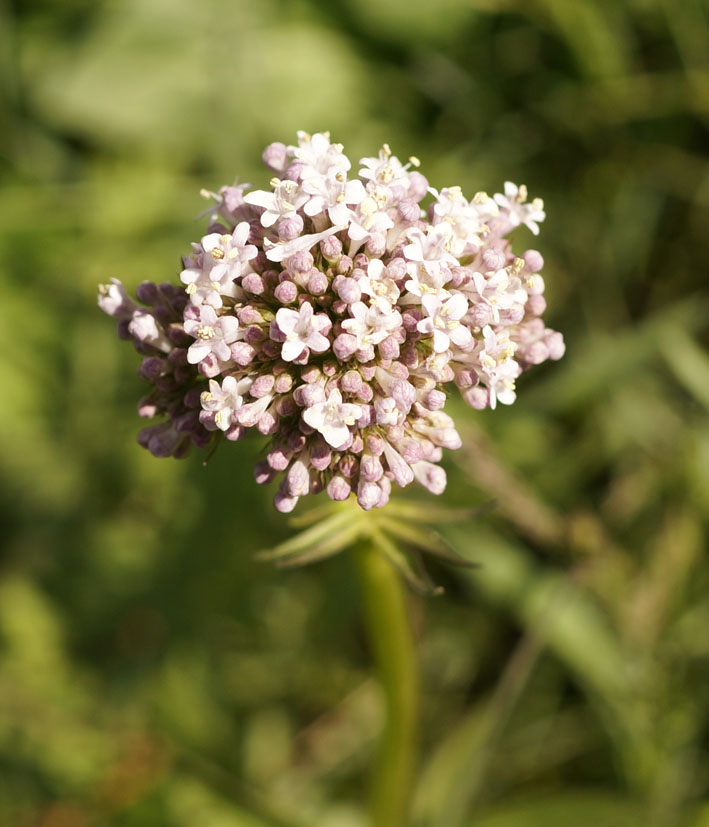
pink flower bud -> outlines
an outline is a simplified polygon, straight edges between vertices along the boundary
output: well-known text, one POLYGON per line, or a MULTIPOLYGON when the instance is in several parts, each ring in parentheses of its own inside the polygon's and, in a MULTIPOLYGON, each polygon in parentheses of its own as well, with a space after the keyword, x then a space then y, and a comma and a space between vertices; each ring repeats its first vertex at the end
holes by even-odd
POLYGON ((296 213, 283 218, 278 222, 277 230, 280 241, 291 241, 297 238, 302 232, 304 228, 304 222, 301 216, 296 213))
POLYGON ((342 243, 335 235, 331 235, 320 241, 320 249, 324 258, 330 262, 333 262, 341 256, 342 252, 342 243))
POLYGON ((389 360, 398 358, 400 354, 400 349, 398 341, 393 336, 389 336, 378 345, 378 350, 381 358, 389 360))
POLYGON ((549 358, 553 360, 558 360, 564 355, 566 348, 562 334, 554 331, 546 340, 546 344, 549 350, 549 358))
POLYGON ((533 273, 536 273, 542 270, 544 265, 544 260, 541 254, 536 250, 530 249, 525 252, 522 257, 528 270, 533 273))
POLYGON ((505 254, 501 250, 494 248, 489 248, 484 251, 482 255, 482 260, 484 265, 488 271, 496 271, 501 269, 505 266, 506 258, 505 254))
POLYGON ((489 393, 487 389, 480 386, 477 386, 470 388, 463 393, 463 398, 470 406, 476 410, 482 410, 488 407, 489 403, 489 393))
POLYGON ((445 393, 439 390, 431 390, 425 395, 423 400, 425 407, 432 411, 442 410, 445 407, 446 397, 445 393))
POLYGON ((343 501, 347 499, 351 492, 351 486, 349 482, 340 475, 335 475, 329 482, 326 489, 327 494, 329 498, 335 501, 343 501))
POLYGON ((298 501, 299 497, 290 497, 280 492, 277 492, 274 498, 274 505, 277 510, 282 513, 289 513, 294 509, 298 501))
POLYGON ((249 390, 249 394, 254 398, 260 398, 269 394, 273 391, 275 380, 274 376, 270 374, 265 374, 260 376, 254 381, 249 390))
POLYGON ((415 170, 408 173, 409 185, 409 196, 417 202, 422 200, 428 194, 428 181, 424 175, 415 170))
POLYGON ((382 465, 378 457, 371 454, 366 454, 362 456, 360 463, 360 479, 366 482, 375 482, 383 476, 384 470, 382 465))
POLYGON ((357 500, 359 505, 366 511, 370 510, 377 505, 381 497, 381 490, 375 482, 367 482, 362 480, 359 484, 357 492, 357 500))
POLYGON ((348 304, 352 304, 361 300, 362 293, 356 278, 349 277, 337 276, 333 282, 333 287, 341 299, 348 304))
POLYGON ((320 439, 313 442, 310 448, 310 461, 312 466, 319 471, 323 471, 327 469, 330 464, 332 458, 332 454, 330 449, 324 440, 320 439))
POLYGON ((325 294, 328 289, 328 280, 326 275, 317 269, 312 269, 307 281, 308 291, 314 296, 319 296, 325 294))
POLYGON ((546 309, 547 305, 546 299, 541 295, 530 295, 527 301, 525 308, 526 312, 535 316, 541 316, 546 309))
POLYGON ((286 372, 276 377, 274 387, 275 392, 279 394, 287 393, 291 390, 294 381, 292 376, 286 372))
POLYGON ((314 260, 312 254, 307 251, 300 251, 286 259, 284 263, 288 272, 296 276, 307 276, 314 265, 314 260))
POLYGON ((276 286, 274 293, 276 300, 283 304, 289 304, 295 301, 298 296, 298 287, 293 281, 285 280, 276 286))
POLYGON ((284 171, 288 163, 287 148, 282 142, 274 142, 267 146, 262 155, 262 159, 265 165, 273 172, 280 174, 284 171))
POLYGON ((344 255, 337 261, 336 269, 338 274, 346 274, 352 271, 353 263, 349 256, 344 255))
POLYGON ((357 338, 350 334, 342 333, 337 336, 333 342, 332 347, 333 352, 340 361, 345 361, 352 357, 357 350, 358 345, 357 338))
POLYGON ((313 383, 302 385, 296 388, 293 394, 293 398, 296 404, 305 408, 309 408, 315 405, 326 401, 326 395, 323 388, 320 384, 313 383))
POLYGON ((247 292, 257 295, 262 295, 265 291, 265 285, 263 280, 257 273, 250 273, 243 278, 241 282, 242 288, 247 292))
POLYGON ((254 348, 249 344, 243 341, 239 341, 231 344, 230 348, 231 358, 235 361, 237 365, 246 366, 252 362, 256 352, 254 348))
POLYGON ((386 237, 381 233, 373 233, 366 242, 365 249, 368 255, 373 258, 378 258, 386 253, 386 237))
POLYGON ((355 370, 349 370, 340 378, 340 388, 343 393, 352 394, 357 394, 363 384, 361 374, 355 370))

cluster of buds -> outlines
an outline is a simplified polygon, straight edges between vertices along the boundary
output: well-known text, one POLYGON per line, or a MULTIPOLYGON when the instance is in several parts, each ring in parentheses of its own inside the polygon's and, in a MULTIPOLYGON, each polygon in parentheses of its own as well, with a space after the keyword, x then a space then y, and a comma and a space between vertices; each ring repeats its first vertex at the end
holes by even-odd
POLYGON ((252 427, 271 438, 265 458, 255 468, 256 481, 265 484, 283 475, 274 503, 280 511, 291 511, 301 496, 325 490, 332 500, 345 500, 353 491, 363 509, 382 507, 389 499, 392 482, 404 488, 415 480, 437 495, 446 487, 445 471, 438 465, 443 449, 459 448, 460 440, 451 417, 444 412, 447 385, 455 384, 475 410, 515 401, 515 379, 529 366, 563 356, 562 335, 544 327, 543 258, 535 249, 516 256, 506 235, 523 223, 536 235, 545 216, 540 198, 528 203, 526 189, 506 182, 503 195, 477 194, 469 201, 458 187, 432 189, 413 158, 403 165, 386 144, 376 157, 361 158, 358 177, 350 177, 351 163, 340 144, 330 143, 329 135, 300 133, 296 145, 270 144, 262 158, 274 175, 269 190, 248 190, 248 185, 233 185, 205 195, 213 200, 207 233, 185 259, 179 285, 141 283, 135 305, 117 280, 100 288, 99 307, 119 320, 119 336, 131 339, 144 358, 139 373, 155 387, 139 404, 140 415, 167 418, 141 432, 139 442, 157 456, 185 456, 192 444, 203 447, 219 436, 238 441, 252 427))

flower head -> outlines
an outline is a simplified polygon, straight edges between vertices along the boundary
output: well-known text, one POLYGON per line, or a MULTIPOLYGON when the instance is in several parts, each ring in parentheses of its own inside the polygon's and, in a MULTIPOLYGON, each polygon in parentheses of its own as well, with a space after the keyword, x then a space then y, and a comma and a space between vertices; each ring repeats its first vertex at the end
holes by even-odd
POLYGON ((139 403, 139 414, 164 420, 143 430, 138 441, 157 456, 185 456, 191 446, 204 447, 219 435, 235 441, 254 428, 271 439, 265 459, 256 466, 255 479, 262 484, 281 476, 275 507, 287 512, 306 494, 324 491, 336 501, 354 494, 364 510, 386 505, 393 483, 403 488, 416 481, 436 495, 444 490, 447 478, 439 463, 444 450, 455 450, 461 443, 453 421, 444 410, 451 382, 456 384, 473 409, 513 403, 516 379, 524 369, 564 353, 563 337, 543 325, 543 257, 532 249, 515 256, 505 235, 523 224, 536 235, 545 216, 541 200, 527 201, 527 189, 505 182, 503 194, 465 196, 459 187, 430 189, 414 158, 403 164, 386 144, 377 154, 360 160, 357 175, 341 144, 333 143, 328 133, 298 133, 296 144, 271 143, 262 157, 274 176, 267 190, 237 184, 206 195, 214 200, 208 231, 185 258, 179 285, 142 283, 135 303, 116 279, 99 290, 99 307, 116 319, 120 336, 131 340, 144 358, 139 373, 153 388, 139 403))

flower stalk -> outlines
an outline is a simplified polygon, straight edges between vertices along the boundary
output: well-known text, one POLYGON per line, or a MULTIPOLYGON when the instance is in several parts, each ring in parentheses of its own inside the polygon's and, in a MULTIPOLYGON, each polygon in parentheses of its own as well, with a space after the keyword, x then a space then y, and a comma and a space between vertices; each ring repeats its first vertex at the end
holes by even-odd
POLYGON ((404 827, 407 823, 413 777, 417 761, 420 683, 415 644, 412 633, 404 585, 399 574, 377 547, 375 534, 369 538, 361 540, 351 550, 361 593, 364 618, 369 644, 385 699, 386 718, 373 771, 370 803, 371 827, 404 827))

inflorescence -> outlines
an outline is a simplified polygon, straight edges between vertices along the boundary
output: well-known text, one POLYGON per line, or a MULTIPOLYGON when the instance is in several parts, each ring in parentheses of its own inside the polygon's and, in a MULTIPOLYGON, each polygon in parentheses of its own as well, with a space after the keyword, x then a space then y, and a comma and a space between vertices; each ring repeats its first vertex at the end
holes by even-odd
POLYGON ((279 511, 291 511, 301 496, 325 490, 332 500, 345 500, 353 491, 362 509, 381 507, 389 500, 392 481, 403 488, 415 480, 437 495, 445 489, 446 475, 438 464, 443 448, 456 449, 462 444, 451 417, 444 412, 447 385, 455 383, 475 410, 515 401, 515 380, 527 367, 564 355, 562 335, 544 327, 543 258, 535 249, 516 256, 506 235, 523 223, 536 235, 545 216, 541 199, 527 200, 526 187, 505 183, 504 193, 490 197, 482 191, 467 201, 459 187, 432 189, 413 158, 403 165, 384 144, 377 157, 360 159, 359 177, 349 177, 351 163, 340 144, 331 143, 328 135, 299 132, 297 145, 270 144, 262 155, 273 175, 270 192, 236 184, 205 195, 214 201, 207 233, 184 260, 180 285, 141 283, 134 304, 117 278, 99 288, 99 306, 118 321, 118 332, 144 356, 138 373, 154 387, 138 406, 140 416, 166 418, 140 431, 139 442, 157 457, 185 457, 192 444, 205 448, 219 435, 238 441, 251 427, 272 438, 265 459, 255 466, 256 482, 267 483, 283 475, 274 503, 279 511), (430 194, 433 199, 425 211, 420 202, 430 194))

